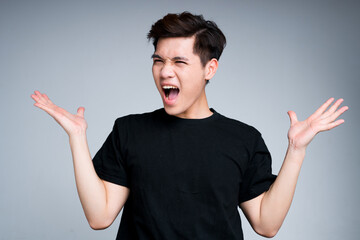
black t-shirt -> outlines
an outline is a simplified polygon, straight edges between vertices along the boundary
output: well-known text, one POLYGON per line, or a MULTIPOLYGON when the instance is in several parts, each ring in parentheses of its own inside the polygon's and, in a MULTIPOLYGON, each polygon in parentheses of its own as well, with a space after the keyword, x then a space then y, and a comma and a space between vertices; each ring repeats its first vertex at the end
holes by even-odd
POLYGON ((242 202, 249 200, 268 190, 276 177, 271 172, 271 158, 266 146, 259 132, 254 128, 238 121, 224 117, 212 109, 213 114, 209 118, 199 119, 183 119, 168 115, 163 108, 150 113, 130 115, 116 120, 112 131, 101 148, 95 156, 93 162, 98 176, 104 180, 130 188, 130 194, 124 208, 117 239, 193 239, 222 239, 243 239, 240 217, 238 211, 238 205, 242 202))

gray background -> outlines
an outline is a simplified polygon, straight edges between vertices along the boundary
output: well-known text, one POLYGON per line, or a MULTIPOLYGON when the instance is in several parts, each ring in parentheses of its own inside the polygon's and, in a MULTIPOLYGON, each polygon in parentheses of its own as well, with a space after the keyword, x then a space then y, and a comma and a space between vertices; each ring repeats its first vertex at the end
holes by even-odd
MULTIPOLYGON (((86 106, 85 114, 89 125, 88 136, 91 153, 95 154, 107 136, 116 118, 127 114, 150 111, 163 106, 151 76, 151 63, 152 45, 146 41, 146 34, 152 23, 167 13, 188 10, 215 21, 224 32, 229 42, 220 61, 218 72, 207 88, 209 104, 219 112, 252 125, 261 131, 273 157, 273 171, 278 173, 287 146, 288 110, 294 110, 302 121, 329 97, 343 97, 350 109, 344 116, 346 123, 330 132, 322 133, 311 143, 301 173, 292 207, 281 229, 275 239, 357 239, 360 234, 360 210, 358 139, 360 134, 357 121, 359 117, 360 37, 360 1, 208 1, 153 1, 146 3, 139 1, 126 2, 118 1, 0 1, 0 133, 0 239, 115 239, 120 218, 106 231, 92 231, 86 222, 75 187, 72 163, 67 134, 48 115, 34 107, 30 94, 36 89, 47 93, 55 103, 72 112, 79 106, 86 106)), ((262 239, 255 234, 244 219, 244 234, 246 239, 262 239)))

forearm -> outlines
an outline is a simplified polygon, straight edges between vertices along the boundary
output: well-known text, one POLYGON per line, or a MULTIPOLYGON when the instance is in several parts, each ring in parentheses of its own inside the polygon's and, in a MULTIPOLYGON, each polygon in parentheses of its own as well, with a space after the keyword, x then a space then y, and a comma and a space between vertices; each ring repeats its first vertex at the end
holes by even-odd
POLYGON ((339 108, 344 99, 339 99, 329 108, 334 99, 330 98, 308 118, 303 121, 298 121, 296 114, 292 111, 288 112, 290 119, 290 128, 288 132, 289 146, 284 161, 277 178, 268 191, 255 198, 241 204, 240 206, 254 229, 259 234, 270 237, 275 235, 281 226, 290 207, 294 195, 295 189, 300 171, 305 155, 305 151, 308 145, 316 135, 320 132, 329 130, 345 122, 343 119, 335 120, 349 108, 346 106, 339 108))
POLYGON ((289 145, 284 161, 277 178, 268 191, 265 193, 260 206, 260 218, 261 226, 273 230, 275 229, 277 231, 281 226, 290 207, 295 191, 296 186, 302 163, 304 159, 305 155, 305 148, 301 149, 297 149, 289 145))
POLYGON ((107 202, 106 197, 106 190, 103 182, 97 175, 94 168, 89 150, 85 133, 69 137, 70 145, 72 153, 74 168, 75 177, 77 189, 82 206, 85 214, 90 226, 98 225, 98 221, 106 222, 107 218, 107 214, 106 205, 107 202))
POLYGON ((57 106, 50 100, 46 94, 42 94, 36 90, 32 96, 36 103, 34 105, 45 111, 58 122, 60 126, 64 129, 69 136, 70 145, 72 153, 74 168, 76 184, 82 206, 87 219, 91 227, 95 229, 100 229, 108 227, 116 217, 125 203, 129 194, 129 188, 101 180, 97 175, 94 168, 88 147, 86 135, 87 124, 84 117, 85 107, 79 107, 76 114, 72 114, 64 109, 57 106))

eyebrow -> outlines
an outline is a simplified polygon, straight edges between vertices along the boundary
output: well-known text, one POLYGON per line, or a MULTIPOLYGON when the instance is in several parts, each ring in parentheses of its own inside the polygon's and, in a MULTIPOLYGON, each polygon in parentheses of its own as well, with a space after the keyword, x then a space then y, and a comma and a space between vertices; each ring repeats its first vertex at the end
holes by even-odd
MULTIPOLYGON (((190 60, 185 57, 179 56, 177 56, 171 59, 173 61, 179 60, 188 61, 190 60)), ((157 54, 152 54, 151 58, 153 59, 154 58, 164 59, 159 55, 157 54)))
POLYGON ((151 58, 153 59, 154 58, 161 58, 162 60, 162 57, 156 54, 152 54, 151 58))

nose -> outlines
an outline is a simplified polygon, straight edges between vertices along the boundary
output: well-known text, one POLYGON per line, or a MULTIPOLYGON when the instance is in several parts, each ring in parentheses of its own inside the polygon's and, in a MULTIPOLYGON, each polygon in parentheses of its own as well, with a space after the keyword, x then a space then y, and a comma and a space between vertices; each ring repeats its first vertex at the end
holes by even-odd
POLYGON ((162 67, 160 71, 160 77, 164 79, 171 78, 173 78, 175 75, 174 70, 172 64, 167 62, 168 63, 165 63, 162 67))

